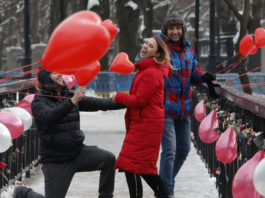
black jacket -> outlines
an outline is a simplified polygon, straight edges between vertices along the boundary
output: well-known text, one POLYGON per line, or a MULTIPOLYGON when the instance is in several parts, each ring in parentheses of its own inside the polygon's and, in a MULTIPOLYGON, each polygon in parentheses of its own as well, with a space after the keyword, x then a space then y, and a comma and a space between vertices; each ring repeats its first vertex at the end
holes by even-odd
POLYGON ((52 95, 52 92, 45 90, 41 90, 34 98, 32 105, 32 113, 35 120, 36 126, 40 136, 40 151, 41 161, 44 163, 59 163, 67 161, 72 159, 77 156, 81 149, 83 145, 84 135, 80 128, 80 118, 79 111, 85 111, 112 110, 124 108, 122 105, 112 103, 111 98, 104 98, 84 97, 77 105, 73 105, 70 99, 74 94, 68 90, 62 90, 62 96, 69 98, 62 98, 61 100, 55 97, 49 97, 44 95, 52 95))

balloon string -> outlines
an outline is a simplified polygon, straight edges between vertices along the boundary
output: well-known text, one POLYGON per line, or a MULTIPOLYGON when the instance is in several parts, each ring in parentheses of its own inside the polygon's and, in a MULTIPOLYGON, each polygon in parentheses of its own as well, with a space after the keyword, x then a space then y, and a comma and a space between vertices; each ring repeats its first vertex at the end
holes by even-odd
POLYGON ((6 72, 0 74, 0 76, 6 74, 19 70, 23 68, 29 67, 36 64, 40 63, 40 60, 38 60, 38 61, 27 65, 16 68, 17 69, 10 70, 6 72))
POLYGON ((229 178, 227 174, 227 169, 226 164, 224 164, 225 174, 225 178, 227 183, 229 180, 229 178))
POLYGON ((231 67, 235 66, 233 65, 238 65, 237 62, 235 62, 233 63, 221 70, 215 73, 215 75, 223 72, 231 67))
POLYGON ((241 57, 237 63, 231 68, 224 73, 229 73, 230 72, 242 62, 246 57, 241 57))
POLYGON ((257 67, 253 69, 238 76, 227 79, 224 83, 224 84, 229 82, 234 79, 238 78, 251 72, 255 71, 260 68, 265 67, 265 65, 262 66, 258 67, 257 67))
POLYGON ((230 71, 240 64, 246 57, 240 57, 239 60, 235 61, 237 62, 232 63, 226 67, 224 69, 217 72, 215 74, 221 73, 230 68, 233 67, 231 70, 228 71, 230 71))
POLYGON ((0 171, 0 173, 7 182, 10 187, 10 183, 8 179, 5 175, 4 172, 0 171))
POLYGON ((15 78, 20 77, 33 73, 37 71, 37 69, 33 69, 28 71, 27 71, 20 74, 19 74, 12 76, 0 79, 0 83, 1 82, 15 78))
POLYGON ((8 91, 5 93, 17 93, 26 95, 31 94, 41 96, 49 97, 53 98, 66 99, 72 99, 70 97, 62 96, 56 96, 41 94, 36 93, 32 93, 26 92, 28 93, 22 92, 8 91))
POLYGON ((230 88, 238 87, 253 87, 265 85, 265 82, 260 82, 258 83, 245 84, 239 85, 232 85, 228 87, 232 87, 230 88))
POLYGON ((239 55, 238 51, 236 54, 230 57, 222 62, 215 67, 217 68, 221 66, 225 63, 232 59, 238 55, 239 55))

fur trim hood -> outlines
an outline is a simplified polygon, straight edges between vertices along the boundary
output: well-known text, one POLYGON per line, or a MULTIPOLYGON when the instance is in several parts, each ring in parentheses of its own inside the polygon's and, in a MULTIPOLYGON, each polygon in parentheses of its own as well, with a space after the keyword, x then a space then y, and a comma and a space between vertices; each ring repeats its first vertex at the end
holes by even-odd
POLYGON ((167 28, 171 26, 177 25, 178 26, 182 26, 183 34, 183 35, 180 42, 181 46, 181 48, 183 48, 187 46, 185 35, 186 33, 186 27, 184 19, 180 16, 174 13, 166 16, 163 23, 161 32, 162 38, 166 43, 169 43, 171 40, 168 38, 167 33, 167 28))

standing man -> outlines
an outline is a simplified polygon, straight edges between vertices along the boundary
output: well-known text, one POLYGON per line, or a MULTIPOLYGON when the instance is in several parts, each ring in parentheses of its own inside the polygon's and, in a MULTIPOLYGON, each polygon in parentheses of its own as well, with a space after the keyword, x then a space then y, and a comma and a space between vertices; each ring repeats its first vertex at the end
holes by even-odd
POLYGON ((190 141, 191 121, 189 115, 192 104, 192 100, 191 96, 192 92, 192 86, 204 82, 208 84, 210 95, 215 95, 212 81, 216 79, 211 74, 202 72, 199 67, 195 53, 189 41, 185 38, 186 28, 184 20, 175 14, 170 14, 165 18, 160 36, 167 44, 172 66, 170 69, 168 77, 165 80, 164 86, 165 96, 165 120, 162 141, 162 148, 159 174, 164 182, 167 189, 169 197, 174 197, 174 192, 175 178, 184 162, 190 150, 190 141))

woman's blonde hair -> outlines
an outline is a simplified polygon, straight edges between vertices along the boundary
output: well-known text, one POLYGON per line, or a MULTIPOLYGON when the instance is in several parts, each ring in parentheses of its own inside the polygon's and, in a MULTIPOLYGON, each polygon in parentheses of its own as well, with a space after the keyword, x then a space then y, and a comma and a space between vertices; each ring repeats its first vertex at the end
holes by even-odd
POLYGON ((155 62, 159 64, 162 64, 166 62, 170 65, 170 57, 168 53, 168 48, 165 42, 159 38, 155 36, 153 38, 155 39, 158 45, 157 54, 159 54, 159 55, 154 57, 155 62))

